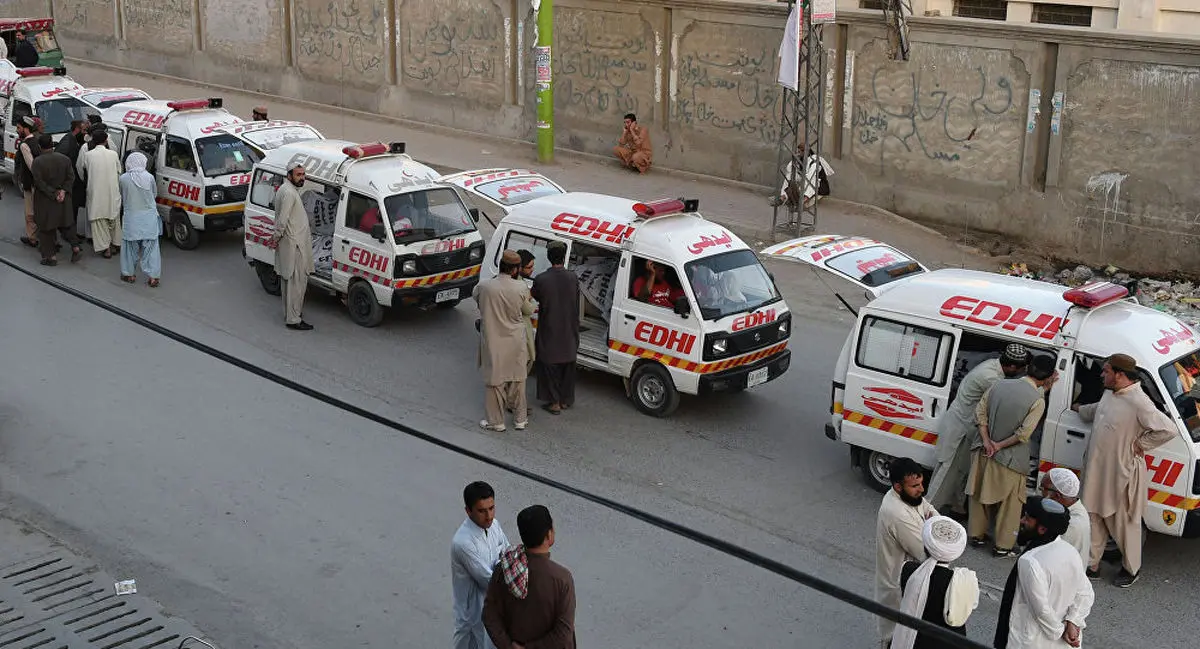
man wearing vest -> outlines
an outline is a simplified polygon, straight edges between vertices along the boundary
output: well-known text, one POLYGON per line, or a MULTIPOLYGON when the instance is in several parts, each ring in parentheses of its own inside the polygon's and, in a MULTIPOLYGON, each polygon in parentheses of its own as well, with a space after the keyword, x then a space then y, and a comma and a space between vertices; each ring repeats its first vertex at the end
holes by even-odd
POLYGON ((30 170, 34 158, 41 154, 41 150, 37 141, 37 133, 38 119, 31 116, 25 116, 16 124, 17 136, 17 145, 14 158, 14 170, 13 179, 23 192, 24 197, 25 227, 26 235, 20 238, 23 243, 32 247, 38 247, 37 228, 33 218, 33 198, 34 192, 32 175, 30 170))
POLYGON ((995 518, 994 555, 998 557, 1017 556, 1014 547, 1019 530, 1021 516, 1026 497, 1026 478, 1030 470, 1030 441, 1045 411, 1045 396, 1058 377, 1052 356, 1041 355, 1033 358, 1027 377, 1004 379, 994 383, 977 405, 976 414, 980 437, 972 447, 974 453, 967 489, 970 500, 968 531, 972 545, 984 545, 989 526, 995 518))

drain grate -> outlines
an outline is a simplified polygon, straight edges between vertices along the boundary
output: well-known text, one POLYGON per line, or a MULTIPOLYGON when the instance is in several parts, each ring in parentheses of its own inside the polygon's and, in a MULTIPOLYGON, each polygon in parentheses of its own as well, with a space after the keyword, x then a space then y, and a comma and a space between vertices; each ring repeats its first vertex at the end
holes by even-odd
POLYGON ((114 580, 95 566, 63 550, 55 551, 0 568, 0 649, 145 649, 175 647, 186 637, 202 635, 184 620, 162 615, 151 601, 139 595, 117 596, 114 592, 114 580))

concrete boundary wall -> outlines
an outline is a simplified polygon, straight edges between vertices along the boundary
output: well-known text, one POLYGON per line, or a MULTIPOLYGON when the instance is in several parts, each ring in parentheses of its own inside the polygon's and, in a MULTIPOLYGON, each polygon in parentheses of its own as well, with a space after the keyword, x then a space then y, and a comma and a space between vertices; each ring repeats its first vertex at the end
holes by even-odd
MULTIPOLYGON (((989 231, 1059 249, 1066 256, 1151 271, 1196 267, 1200 201, 1189 163, 1200 133, 1193 106, 1200 95, 1200 40, 947 18, 911 19, 912 61, 890 62, 882 17, 875 11, 844 11, 824 32, 829 57, 825 152, 836 171, 834 193, 953 230, 989 231)), ((529 0, 21 0, 12 4, 25 14, 52 13, 68 56, 523 141, 536 137, 532 46, 537 35, 529 0)), ((623 113, 634 112, 651 129, 656 165, 761 185, 774 185, 780 90, 775 80, 786 5, 764 0, 557 0, 553 62, 559 147, 605 156, 616 141, 623 113)))

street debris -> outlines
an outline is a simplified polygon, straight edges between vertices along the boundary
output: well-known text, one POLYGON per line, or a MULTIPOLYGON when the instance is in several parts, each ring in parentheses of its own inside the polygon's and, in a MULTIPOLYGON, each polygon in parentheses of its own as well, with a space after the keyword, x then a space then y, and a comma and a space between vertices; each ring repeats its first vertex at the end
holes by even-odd
POLYGON ((1012 263, 1002 272, 1007 275, 1032 279, 1073 287, 1077 287, 1092 281, 1106 281, 1125 286, 1140 304, 1171 315, 1194 327, 1200 327, 1200 289, 1191 281, 1173 281, 1148 277, 1137 278, 1115 266, 1109 265, 1101 269, 1094 269, 1084 265, 1077 265, 1060 268, 1031 268, 1025 263, 1012 263))
POLYGON ((116 595, 126 595, 135 594, 137 591, 136 580, 131 579, 117 582, 114 584, 116 595))

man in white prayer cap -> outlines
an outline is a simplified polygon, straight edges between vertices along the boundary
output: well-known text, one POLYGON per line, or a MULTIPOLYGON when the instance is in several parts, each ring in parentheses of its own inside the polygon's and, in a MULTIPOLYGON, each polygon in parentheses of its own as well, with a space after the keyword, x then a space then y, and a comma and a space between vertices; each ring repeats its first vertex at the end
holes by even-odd
MULTIPOLYGON (((952 519, 944 516, 935 516, 925 522, 922 532, 922 539, 928 558, 923 561, 909 561, 904 564, 901 574, 903 596, 900 611, 966 637, 966 621, 979 604, 979 583, 974 572, 966 568, 952 568, 950 564, 961 556, 967 544, 967 533, 963 526, 952 519)), ((934 638, 902 625, 898 625, 890 645, 891 649, 953 649, 953 644, 934 638)))
POLYGON ((1074 472, 1066 468, 1057 467, 1044 474, 1041 481, 1041 488, 1043 496, 1058 502, 1066 507, 1070 518, 1068 530, 1062 534, 1061 538, 1077 549, 1086 565, 1090 559, 1091 527, 1087 510, 1079 497, 1080 481, 1074 472))

